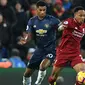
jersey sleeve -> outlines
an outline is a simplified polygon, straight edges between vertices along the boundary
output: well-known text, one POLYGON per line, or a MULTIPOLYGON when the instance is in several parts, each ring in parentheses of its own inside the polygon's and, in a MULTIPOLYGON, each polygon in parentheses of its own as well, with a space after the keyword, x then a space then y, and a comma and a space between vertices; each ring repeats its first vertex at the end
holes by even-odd
POLYGON ((63 21, 62 23, 67 29, 69 25, 69 20, 67 19, 63 21))
POLYGON ((33 25, 32 27, 32 22, 31 18, 28 22, 26 30, 26 32, 32 33, 33 25))

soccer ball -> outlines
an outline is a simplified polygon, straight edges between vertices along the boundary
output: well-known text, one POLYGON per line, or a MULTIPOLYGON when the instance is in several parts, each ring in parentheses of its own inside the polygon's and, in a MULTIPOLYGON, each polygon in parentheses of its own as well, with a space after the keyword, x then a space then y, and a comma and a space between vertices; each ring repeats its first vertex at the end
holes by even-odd
POLYGON ((81 84, 85 84, 85 72, 84 71, 80 71, 77 75, 77 81, 81 84))

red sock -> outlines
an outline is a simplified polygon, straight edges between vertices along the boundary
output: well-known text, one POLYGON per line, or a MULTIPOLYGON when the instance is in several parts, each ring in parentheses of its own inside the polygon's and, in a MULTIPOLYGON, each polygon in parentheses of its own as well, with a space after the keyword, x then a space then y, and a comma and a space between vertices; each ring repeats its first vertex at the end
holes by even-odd
POLYGON ((76 81, 76 85, 81 85, 83 84, 79 84, 78 81, 76 81))
POLYGON ((55 84, 53 83, 57 80, 55 79, 54 79, 51 75, 48 79, 48 82, 51 84, 55 84))

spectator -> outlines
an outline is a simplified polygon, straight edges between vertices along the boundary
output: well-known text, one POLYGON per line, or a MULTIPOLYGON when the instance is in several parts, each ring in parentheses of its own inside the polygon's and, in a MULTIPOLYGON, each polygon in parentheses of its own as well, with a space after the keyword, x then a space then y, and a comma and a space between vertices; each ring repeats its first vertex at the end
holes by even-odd
POLYGON ((11 57, 10 56, 9 60, 12 64, 12 68, 25 68, 27 66, 25 64, 21 59, 19 55, 20 53, 18 49, 14 48, 13 50, 12 48, 11 57))
POLYGON ((29 9, 30 3, 28 0, 18 0, 21 4, 25 11, 27 11, 29 9))
POLYGON ((70 8, 72 4, 70 1, 71 0, 63 0, 63 6, 66 12, 67 11, 70 9, 70 8))
POLYGON ((70 17, 73 17, 73 10, 74 10, 72 6, 71 6, 69 10, 64 12, 61 18, 60 19, 60 20, 64 20, 70 17))
POLYGON ((9 23, 5 20, 4 19, 3 15, 4 14, 0 13, 0 54, 1 56, 0 57, 4 57, 7 58, 8 57, 8 53, 6 52, 9 50, 10 42, 10 37, 11 39, 10 35, 11 37, 11 31, 9 23))
POLYGON ((22 35, 25 30, 27 23, 27 19, 28 21, 27 16, 23 8, 22 7, 21 3, 20 2, 16 2, 15 7, 16 14, 17 20, 17 22, 14 28, 16 29, 13 30, 13 34, 14 42, 13 40, 14 44, 17 44, 17 38, 21 35, 22 35), (15 34, 16 34, 16 35, 15 36, 15 34))
POLYGON ((72 4, 73 7, 80 6, 82 6, 84 1, 85 1, 85 0, 71 0, 72 4))
POLYGON ((0 0, 0 11, 3 15, 5 20, 9 22, 11 27, 13 27, 16 23, 16 17, 13 7, 9 6, 8 4, 8 0, 0 0))
POLYGON ((83 6, 85 10, 85 0, 71 0, 73 8, 74 7, 79 6, 83 6))
POLYGON ((20 35, 22 35, 25 30, 25 27, 26 29, 28 19, 26 14, 23 8, 22 7, 21 3, 20 2, 16 2, 15 7, 16 14, 17 20, 17 22, 14 28, 16 29, 13 29, 13 47, 15 47, 19 49, 21 58, 25 58, 23 57, 27 55, 27 48, 28 50, 27 46, 23 45, 23 46, 17 44, 17 41, 20 35))
POLYGON ((53 7, 52 0, 44 0, 47 4, 47 14, 52 15, 54 15, 53 7))
POLYGON ((35 50, 35 48, 29 48, 28 51, 27 56, 25 60, 26 65, 31 58, 35 50))
POLYGON ((59 18, 60 19, 61 18, 65 11, 65 9, 64 9, 62 1, 57 1, 54 6, 54 8, 55 16, 59 18))
MULTIPOLYGON (((8 5, 8 0, 0 0, 0 11, 2 14, 4 18, 4 22, 5 21, 9 23, 10 35, 9 33, 10 37, 9 36, 10 40, 10 43, 9 50, 11 50, 13 41, 13 37, 12 32, 17 21, 16 19, 16 15, 14 10, 13 7, 8 5)), ((5 40, 4 37, 3 39, 5 40)), ((9 53, 9 55, 10 55, 10 54, 9 53)))
POLYGON ((36 9, 36 7, 37 9, 36 4, 32 4, 30 7, 30 11, 31 17, 38 15, 37 14, 36 9))

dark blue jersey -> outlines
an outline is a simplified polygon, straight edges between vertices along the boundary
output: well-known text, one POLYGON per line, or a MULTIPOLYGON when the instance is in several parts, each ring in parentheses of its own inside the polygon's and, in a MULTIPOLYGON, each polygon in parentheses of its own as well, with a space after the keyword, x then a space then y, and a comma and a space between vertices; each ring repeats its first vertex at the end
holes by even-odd
POLYGON ((56 40, 56 29, 58 25, 60 22, 59 20, 54 17, 50 15, 46 15, 44 18, 44 19, 41 20, 37 17, 39 16, 36 16, 30 19, 28 23, 26 31, 27 30, 29 32, 31 32, 36 43, 37 47, 42 48, 49 46, 52 44, 54 44, 56 40))

